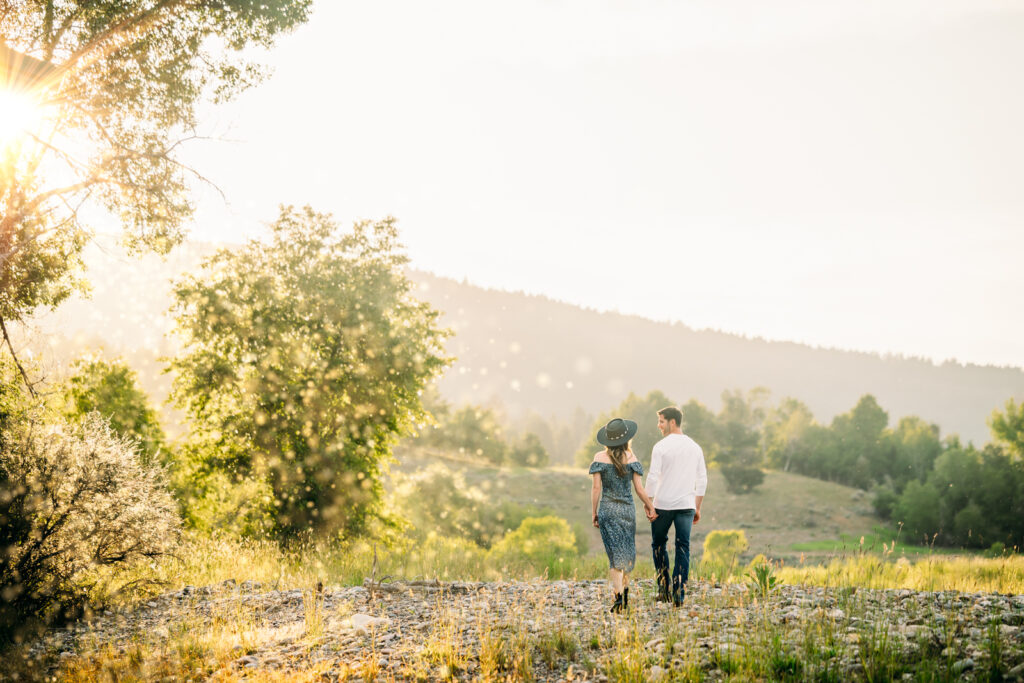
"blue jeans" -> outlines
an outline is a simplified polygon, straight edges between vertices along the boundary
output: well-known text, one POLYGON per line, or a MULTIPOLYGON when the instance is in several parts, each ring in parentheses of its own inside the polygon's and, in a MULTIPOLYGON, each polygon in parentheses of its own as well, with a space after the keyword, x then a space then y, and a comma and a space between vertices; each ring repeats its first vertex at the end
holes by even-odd
POLYGON ((688 580, 690 559, 690 537, 695 509, 677 510, 666 510, 656 509, 657 517, 651 524, 653 556, 658 585, 669 591, 669 561, 666 548, 670 526, 675 526, 675 555, 674 566, 671 576, 671 594, 674 600, 678 602, 688 580))

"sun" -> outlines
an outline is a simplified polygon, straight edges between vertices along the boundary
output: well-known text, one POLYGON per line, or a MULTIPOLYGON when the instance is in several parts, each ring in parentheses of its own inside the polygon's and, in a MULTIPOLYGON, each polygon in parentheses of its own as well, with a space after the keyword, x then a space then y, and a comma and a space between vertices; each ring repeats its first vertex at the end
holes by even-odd
POLYGON ((32 98, 24 94, 0 88, 0 147, 6 147, 14 143, 39 123, 41 119, 41 109, 32 98))

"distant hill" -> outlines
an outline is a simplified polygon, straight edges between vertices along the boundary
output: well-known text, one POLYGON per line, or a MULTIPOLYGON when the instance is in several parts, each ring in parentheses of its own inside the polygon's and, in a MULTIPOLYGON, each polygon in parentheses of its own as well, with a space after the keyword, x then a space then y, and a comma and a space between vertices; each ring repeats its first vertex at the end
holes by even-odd
MULTIPOLYGON (((921 359, 815 348, 795 343, 767 341, 613 313, 602 313, 538 296, 487 289, 413 270, 421 296, 444 313, 443 323, 455 331, 448 350, 459 359, 440 382, 442 394, 454 403, 499 401, 512 418, 532 412, 568 420, 575 413, 596 414, 617 405, 628 392, 643 393, 658 388, 679 403, 694 397, 716 410, 722 390, 766 386, 776 399, 789 395, 806 402, 820 422, 828 422, 835 414, 849 410, 863 393, 873 393, 895 422, 900 416, 915 414, 940 426, 944 434, 956 433, 979 444, 988 440, 986 418, 1009 397, 1024 398, 1024 369, 933 362, 921 359)), ((94 291, 91 300, 74 299, 39 320, 40 336, 31 337, 28 345, 45 356, 62 359, 101 345, 114 354, 122 354, 139 369, 148 392, 161 401, 170 383, 155 358, 173 353, 174 343, 168 336, 169 280, 193 269, 217 245, 189 242, 164 261, 154 256, 128 257, 108 239, 89 247, 87 258, 94 291)))

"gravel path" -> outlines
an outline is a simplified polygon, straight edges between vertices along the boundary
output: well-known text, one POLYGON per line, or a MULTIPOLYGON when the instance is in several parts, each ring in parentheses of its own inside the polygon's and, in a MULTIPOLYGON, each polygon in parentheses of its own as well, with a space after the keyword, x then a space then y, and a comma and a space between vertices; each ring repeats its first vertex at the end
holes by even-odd
POLYGON ((654 603, 651 581, 635 581, 629 614, 609 615, 610 596, 604 581, 557 581, 521 583, 402 583, 285 591, 269 590, 257 584, 228 582, 212 587, 186 587, 137 606, 49 632, 30 651, 57 655, 47 673, 60 679, 62 663, 102 651, 118 656, 137 648, 142 652, 176 652, 189 643, 201 643, 210 654, 203 678, 228 673, 241 679, 268 672, 312 672, 321 680, 475 680, 481 678, 602 681, 627 678, 632 672, 648 680, 698 676, 713 680, 726 678, 731 670, 765 670, 779 677, 813 678, 815 670, 828 672, 837 680, 861 679, 891 661, 891 672, 905 678, 922 666, 963 680, 988 676, 995 660, 1007 680, 1024 680, 1024 596, 783 586, 767 600, 754 598, 746 586, 694 583, 681 610, 654 603))

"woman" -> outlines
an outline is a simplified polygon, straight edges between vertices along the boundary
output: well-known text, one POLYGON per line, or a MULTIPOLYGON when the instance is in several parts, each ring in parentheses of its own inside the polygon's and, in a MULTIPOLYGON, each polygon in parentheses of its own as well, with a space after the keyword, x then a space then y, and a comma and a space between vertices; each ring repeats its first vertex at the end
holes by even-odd
POLYGON ((641 480, 643 469, 629 447, 630 440, 637 432, 637 423, 616 417, 598 431, 597 441, 605 446, 605 450, 596 454, 588 472, 593 475, 592 498, 593 525, 599 528, 610 565, 610 579, 614 594, 614 602, 610 611, 616 613, 628 608, 629 573, 634 567, 636 554, 634 537, 636 528, 635 511, 630 482, 644 504, 648 518, 653 519, 655 515, 653 504, 643 488, 641 480))

